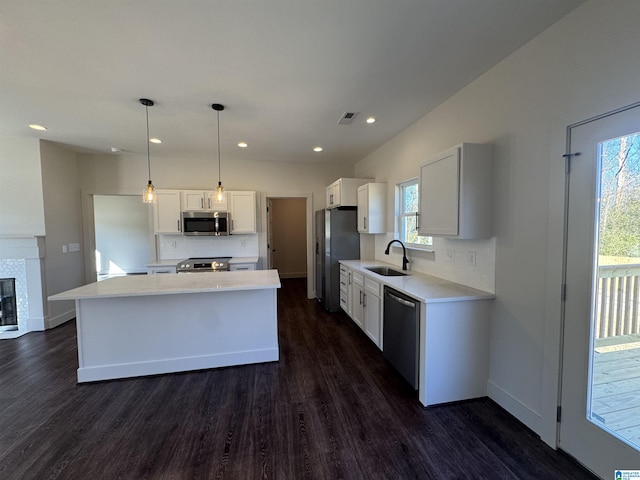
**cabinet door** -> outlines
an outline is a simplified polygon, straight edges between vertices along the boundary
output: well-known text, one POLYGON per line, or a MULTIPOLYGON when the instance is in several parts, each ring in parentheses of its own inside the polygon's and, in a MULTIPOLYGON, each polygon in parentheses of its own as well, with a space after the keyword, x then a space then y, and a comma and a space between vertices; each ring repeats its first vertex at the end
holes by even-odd
POLYGON ((251 233, 256 233, 256 205, 255 192, 252 191, 248 192, 228 192, 228 199, 230 207, 231 219, 231 229, 230 233, 234 234, 251 233))
POLYGON ((250 270, 256 270, 256 264, 254 263, 239 263, 237 264, 230 264, 229 268, 231 270, 229 271, 250 270))
POLYGON ((364 328, 364 309, 365 299, 364 278, 362 274, 358 272, 353 272, 352 282, 354 298, 353 296, 352 318, 357 325, 361 328, 364 328))
POLYGON ((441 235, 454 236, 458 235, 459 222, 460 160, 460 149, 455 147, 423 164, 420 168, 419 199, 419 235, 441 235))
POLYGON ((364 320, 364 328, 365 332, 374 343, 381 349, 381 317, 382 311, 381 307, 380 284, 366 277, 365 282, 364 320))
POLYGON ((205 210, 205 197, 204 192, 200 191, 182 191, 182 210, 205 210))
POLYGON ((180 191, 157 191, 157 202, 154 207, 155 211, 154 220, 154 234, 177 234, 181 233, 181 227, 180 218, 181 206, 180 191))
POLYGON ((228 207, 227 196, 227 192, 222 192, 222 199, 218 201, 217 192, 213 191, 205 193, 206 199, 205 205, 208 210, 215 211, 227 211, 228 207))
POLYGON ((368 233, 368 229, 369 201, 369 189, 367 184, 362 186, 358 187, 357 194, 357 228, 358 232, 363 233, 368 233))
POLYGON ((346 312, 349 316, 353 318, 353 309, 354 295, 353 276, 353 272, 351 269, 347 269, 347 307, 346 312))
POLYGON ((329 185, 326 189, 326 208, 332 208, 336 206, 338 206, 337 198, 336 197, 336 193, 338 189, 337 186, 337 182, 332 183, 334 184, 329 185))

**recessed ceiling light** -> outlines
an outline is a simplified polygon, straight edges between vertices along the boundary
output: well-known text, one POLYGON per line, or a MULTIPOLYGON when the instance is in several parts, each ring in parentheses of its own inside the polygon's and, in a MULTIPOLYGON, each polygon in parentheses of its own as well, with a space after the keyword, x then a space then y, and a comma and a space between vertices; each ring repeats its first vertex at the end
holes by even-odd
POLYGON ((371 124, 372 124, 376 122, 376 118, 374 117, 369 117, 366 119, 366 123, 371 124))
POLYGON ((324 149, 320 146, 317 146, 313 148, 313 151, 316 152, 322 152, 323 150, 324 149))
POLYGON ((110 149, 112 153, 120 153, 121 151, 121 149, 116 147, 111 147, 111 149, 110 149))
POLYGON ((149 142, 156 144, 159 144, 163 142, 159 139, 157 138, 151 138, 150 137, 149 142))
POLYGON ((237 145, 238 147, 243 148, 247 148, 248 146, 249 145, 245 142, 239 142, 237 145))
POLYGON ((47 129, 46 127, 36 124, 28 124, 29 128, 36 130, 42 131, 46 131, 47 129))

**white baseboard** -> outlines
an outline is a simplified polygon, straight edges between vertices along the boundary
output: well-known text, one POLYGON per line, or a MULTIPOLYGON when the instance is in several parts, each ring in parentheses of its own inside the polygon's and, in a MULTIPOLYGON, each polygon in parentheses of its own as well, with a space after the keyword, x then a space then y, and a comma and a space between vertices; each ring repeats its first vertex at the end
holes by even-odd
POLYGON ((249 364, 279 361, 279 348, 268 349, 207 355, 195 357, 176 358, 138 362, 134 362, 112 365, 104 365, 89 367, 81 367, 77 369, 78 382, 89 382, 123 378, 163 374, 249 364))
POLYGON ((281 279, 301 278, 305 278, 307 277, 307 273, 306 272, 302 272, 284 273, 279 272, 279 275, 281 279))
POLYGON ((540 435, 539 428, 539 424, 541 420, 541 415, 524 404, 494 383, 488 380, 487 385, 487 392, 488 396, 503 408, 537 434, 540 435))
POLYGON ((76 315, 74 307, 72 309, 57 315, 54 317, 47 317, 45 320, 45 329, 51 329, 63 324, 70 320, 74 319, 76 315))

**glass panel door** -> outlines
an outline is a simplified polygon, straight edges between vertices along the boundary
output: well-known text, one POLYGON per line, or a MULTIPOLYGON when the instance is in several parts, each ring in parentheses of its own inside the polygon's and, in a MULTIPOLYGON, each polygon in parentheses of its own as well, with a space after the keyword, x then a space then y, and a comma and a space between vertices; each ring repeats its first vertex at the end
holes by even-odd
POLYGON ((566 253, 565 257, 566 295, 564 306, 560 434, 559 446, 603 478, 614 478, 614 471, 640 470, 640 332, 638 322, 640 307, 640 114, 640 108, 631 108, 626 111, 591 121, 570 129, 572 153, 568 183, 566 253))

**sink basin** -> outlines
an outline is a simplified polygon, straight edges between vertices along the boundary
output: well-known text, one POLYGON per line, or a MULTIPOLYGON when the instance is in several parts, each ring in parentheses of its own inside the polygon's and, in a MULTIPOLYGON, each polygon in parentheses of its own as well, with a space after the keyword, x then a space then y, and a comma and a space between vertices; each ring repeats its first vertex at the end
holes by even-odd
POLYGON ((409 274, 399 271, 392 269, 388 267, 380 266, 376 267, 364 267, 368 270, 377 274, 384 276, 405 276, 409 274))

